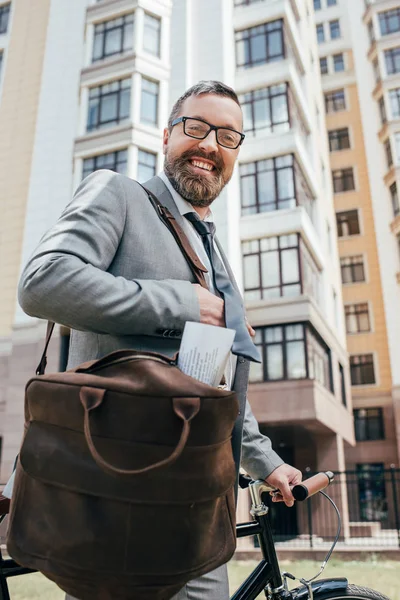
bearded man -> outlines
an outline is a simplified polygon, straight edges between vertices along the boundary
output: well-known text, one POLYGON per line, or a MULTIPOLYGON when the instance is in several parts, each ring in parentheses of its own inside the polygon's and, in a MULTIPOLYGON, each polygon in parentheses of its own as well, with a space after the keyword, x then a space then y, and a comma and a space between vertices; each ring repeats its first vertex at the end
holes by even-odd
MULTIPOLYGON (((272 449, 270 440, 261 434, 246 398, 250 360, 259 361, 258 352, 251 339, 255 332, 246 322, 240 296, 227 260, 215 236, 210 207, 230 179, 244 138, 242 113, 236 93, 222 82, 202 81, 185 92, 174 105, 163 137, 164 171, 144 184, 173 215, 186 234, 194 250, 208 270, 206 277, 209 291, 195 283, 192 271, 170 231, 160 219, 142 187, 134 180, 107 170, 94 172, 83 181, 57 223, 44 237, 22 274, 19 291, 20 304, 28 314, 62 324, 72 328, 68 368, 123 348, 159 352, 171 356, 178 351, 185 322, 192 321, 223 327, 232 325, 239 333, 225 374, 226 384, 237 392, 240 412, 233 431, 232 448, 238 470, 240 465, 255 479, 266 479, 269 484, 279 489, 286 505, 294 504, 289 486, 301 481, 301 472, 282 461, 272 449), (210 235, 204 235, 204 225, 210 235)), ((172 600, 229 600, 227 570, 225 565, 187 585, 172 600)))

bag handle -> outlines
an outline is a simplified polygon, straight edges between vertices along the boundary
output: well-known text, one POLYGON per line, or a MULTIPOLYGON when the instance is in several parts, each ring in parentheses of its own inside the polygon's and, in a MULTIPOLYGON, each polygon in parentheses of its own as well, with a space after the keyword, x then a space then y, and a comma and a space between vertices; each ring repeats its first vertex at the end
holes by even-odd
POLYGON ((117 467, 105 461, 103 457, 98 452, 94 444, 90 428, 90 412, 98 408, 103 403, 106 391, 105 389, 88 387, 83 386, 80 391, 80 400, 84 410, 84 432, 86 441, 91 455, 100 468, 113 476, 118 475, 131 476, 145 473, 170 464, 176 460, 180 456, 186 445, 190 431, 190 421, 198 414, 200 407, 200 397, 182 397, 172 398, 173 410, 177 417, 183 421, 183 426, 180 438, 177 445, 170 456, 157 462, 142 468, 132 470, 128 470, 117 467))
MULTIPOLYGON (((204 275, 204 273, 208 272, 206 267, 202 263, 193 250, 185 233, 169 210, 159 202, 158 198, 149 190, 139 183, 146 192, 150 201, 162 220, 171 232, 179 246, 191 269, 198 283, 206 289, 208 289, 204 275)), ((55 326, 54 322, 48 321, 47 326, 45 346, 38 366, 36 370, 36 375, 44 375, 47 364, 47 352, 50 340, 55 326)))

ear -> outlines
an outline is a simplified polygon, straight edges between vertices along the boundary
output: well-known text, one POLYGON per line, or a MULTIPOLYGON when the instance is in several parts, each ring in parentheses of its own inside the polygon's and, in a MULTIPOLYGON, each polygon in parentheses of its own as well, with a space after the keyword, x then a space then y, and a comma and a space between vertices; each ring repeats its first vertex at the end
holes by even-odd
POLYGON ((163 154, 165 155, 167 151, 167 148, 170 134, 168 128, 164 128, 163 135, 163 154))

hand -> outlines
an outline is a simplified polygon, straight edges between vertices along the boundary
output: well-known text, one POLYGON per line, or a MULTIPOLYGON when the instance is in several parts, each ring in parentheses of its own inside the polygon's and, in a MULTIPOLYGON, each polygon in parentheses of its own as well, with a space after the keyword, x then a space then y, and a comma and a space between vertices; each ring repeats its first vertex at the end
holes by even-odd
POLYGON ((200 322, 211 325, 223 327, 226 327, 224 311, 224 301, 207 290, 198 284, 193 284, 198 298, 200 309, 200 322))
POLYGON ((285 502, 286 506, 291 507, 294 503, 294 498, 291 492, 290 486, 294 486, 298 484, 302 481, 302 475, 299 470, 285 463, 275 469, 265 480, 270 485, 277 489, 280 493, 276 494, 272 493, 272 502, 285 502))

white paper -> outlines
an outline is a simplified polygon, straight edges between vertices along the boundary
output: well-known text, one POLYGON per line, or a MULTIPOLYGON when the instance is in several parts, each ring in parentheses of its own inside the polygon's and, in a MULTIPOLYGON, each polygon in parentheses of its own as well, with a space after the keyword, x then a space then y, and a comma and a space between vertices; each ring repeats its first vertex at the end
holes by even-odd
POLYGON ((218 386, 221 381, 235 336, 235 330, 200 323, 194 322, 186 322, 178 357, 178 368, 186 374, 202 382, 212 386, 218 386))

